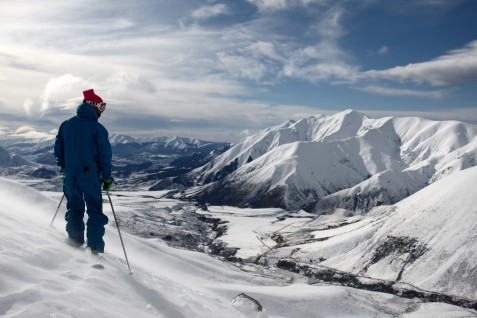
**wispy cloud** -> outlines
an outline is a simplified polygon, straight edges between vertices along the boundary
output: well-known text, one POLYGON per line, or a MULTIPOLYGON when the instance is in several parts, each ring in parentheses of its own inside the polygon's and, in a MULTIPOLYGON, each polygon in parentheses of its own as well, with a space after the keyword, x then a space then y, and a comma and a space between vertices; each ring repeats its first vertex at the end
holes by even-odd
POLYGON ((264 11, 275 11, 282 10, 298 6, 305 7, 312 5, 323 5, 329 3, 333 1, 327 0, 246 0, 256 6, 257 6, 259 10, 264 11))
POLYGON ((361 73, 364 78, 378 78, 398 81, 403 82, 409 81, 419 83, 428 83, 435 86, 455 85, 467 82, 473 82, 477 81, 477 41, 473 41, 465 47, 461 49, 454 50, 442 56, 430 61, 423 62, 394 67, 386 70, 372 70, 361 73))
POLYGON ((289 0, 247 0, 251 3, 257 6, 260 10, 265 11, 269 10, 272 11, 284 9, 287 7, 289 0))
POLYGON ((53 104, 58 107, 64 107, 69 108, 70 105, 66 105, 63 103, 68 97, 78 93, 82 91, 81 87, 90 87, 91 83, 87 81, 80 77, 69 74, 65 74, 58 77, 50 79, 47 83, 45 87, 44 91, 41 97, 41 103, 40 110, 43 114, 53 104))
MULTIPOLYGON (((277 82, 284 79, 298 79, 313 83, 324 82, 353 82, 360 68, 350 62, 350 56, 340 45, 340 40, 347 32, 343 25, 346 12, 343 1, 334 2, 326 1, 289 1, 251 1, 260 8, 270 10, 280 10, 299 6, 304 7, 318 5, 321 10, 315 11, 306 32, 307 36, 316 39, 313 44, 304 45, 295 42, 293 38, 284 38, 278 39, 273 43, 266 41, 259 41, 248 46, 254 53, 249 57, 259 61, 258 65, 265 69, 254 68, 262 74, 268 74, 262 78, 272 82, 277 82)), ((242 57, 244 52, 240 52, 242 57)))
POLYGON ((382 86, 371 85, 366 87, 358 88, 359 90, 375 94, 381 95, 403 97, 403 96, 412 97, 418 97, 427 98, 438 99, 442 98, 445 94, 445 92, 441 90, 435 90, 429 91, 410 89, 394 88, 382 86))
POLYGON ((471 123, 477 126, 477 113, 474 108, 464 108, 454 107, 451 111, 443 109, 439 110, 422 111, 402 110, 401 111, 397 109, 393 110, 367 110, 365 109, 359 110, 369 116, 377 118, 386 116, 409 117, 409 116, 418 117, 434 120, 456 120, 471 123))
POLYGON ((217 16, 230 14, 230 8, 225 4, 219 3, 219 4, 203 6, 197 9, 192 12, 191 16, 198 19, 206 19, 217 16))
POLYGON ((390 50, 388 46, 382 46, 381 48, 377 50, 377 54, 381 55, 385 55, 389 53, 389 49, 390 50))

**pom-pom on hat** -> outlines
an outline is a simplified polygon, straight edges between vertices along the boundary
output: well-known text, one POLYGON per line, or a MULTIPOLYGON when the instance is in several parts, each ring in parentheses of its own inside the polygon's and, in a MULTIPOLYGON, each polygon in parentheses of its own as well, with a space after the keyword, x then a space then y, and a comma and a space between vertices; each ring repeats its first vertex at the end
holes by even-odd
POLYGON ((93 89, 91 89, 83 91, 84 99, 85 101, 89 101, 97 103, 103 103, 103 100, 99 96, 95 94, 93 89))

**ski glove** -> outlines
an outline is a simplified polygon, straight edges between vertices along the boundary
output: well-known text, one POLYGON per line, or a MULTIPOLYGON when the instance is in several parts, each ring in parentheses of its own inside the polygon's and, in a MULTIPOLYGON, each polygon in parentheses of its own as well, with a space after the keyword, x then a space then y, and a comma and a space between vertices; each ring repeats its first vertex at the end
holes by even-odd
POLYGON ((108 191, 110 190, 112 186, 113 181, 110 177, 110 179, 103 179, 101 180, 103 184, 103 190, 108 191))
POLYGON ((65 178, 65 174, 64 169, 60 169, 60 177, 63 182, 64 182, 65 178))

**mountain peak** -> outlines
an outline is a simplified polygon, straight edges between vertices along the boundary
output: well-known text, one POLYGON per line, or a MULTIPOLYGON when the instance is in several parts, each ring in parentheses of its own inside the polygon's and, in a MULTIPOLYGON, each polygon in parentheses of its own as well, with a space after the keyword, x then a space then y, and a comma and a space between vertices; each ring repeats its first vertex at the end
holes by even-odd
POLYGON ((355 113, 364 115, 362 113, 357 111, 353 109, 347 109, 345 110, 344 110, 338 113, 339 114, 348 114, 355 113))
POLYGON ((342 117, 350 119, 361 119, 366 117, 366 115, 360 112, 353 109, 346 109, 346 110, 339 112, 331 116, 336 117, 342 117))
POLYGON ((404 118, 400 117, 369 118, 362 113, 351 108, 333 115, 309 117, 270 128, 249 137, 243 142, 238 143, 207 166, 197 170, 200 175, 196 178, 206 183, 218 181, 214 186, 205 185, 201 199, 217 204, 245 205, 259 207, 280 207, 288 209, 304 208, 313 209, 312 205, 322 204, 325 210, 338 207, 353 210, 366 210, 377 205, 394 203, 451 173, 477 165, 475 150, 477 146, 477 127, 461 123, 423 120, 415 117, 404 118))
POLYGON ((126 135, 120 134, 111 134, 109 137, 111 143, 114 144, 120 144, 133 143, 137 141, 132 137, 126 135))

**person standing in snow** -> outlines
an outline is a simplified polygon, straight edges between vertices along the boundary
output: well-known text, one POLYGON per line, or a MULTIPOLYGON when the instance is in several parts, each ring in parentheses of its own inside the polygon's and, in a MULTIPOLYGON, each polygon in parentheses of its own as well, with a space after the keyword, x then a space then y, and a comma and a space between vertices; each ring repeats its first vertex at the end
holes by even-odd
POLYGON ((110 190, 112 183, 111 170, 112 152, 107 129, 97 121, 106 108, 106 104, 99 96, 95 94, 93 89, 83 91, 84 98, 83 103, 77 107, 77 115, 63 122, 59 128, 54 147, 54 154, 64 182, 63 189, 67 202, 67 211, 65 217, 67 223, 66 228, 70 243, 76 246, 82 246, 85 242, 85 224, 83 220, 85 212, 85 202, 87 207, 88 220, 86 226, 86 233, 87 245, 93 254, 104 253, 105 244, 103 238, 105 231, 105 226, 108 222, 108 217, 103 213, 101 187, 103 183, 103 190, 110 190))

